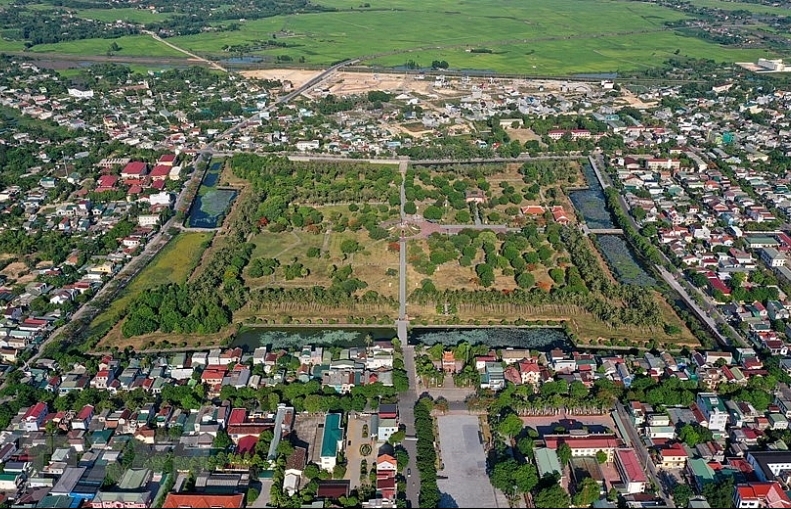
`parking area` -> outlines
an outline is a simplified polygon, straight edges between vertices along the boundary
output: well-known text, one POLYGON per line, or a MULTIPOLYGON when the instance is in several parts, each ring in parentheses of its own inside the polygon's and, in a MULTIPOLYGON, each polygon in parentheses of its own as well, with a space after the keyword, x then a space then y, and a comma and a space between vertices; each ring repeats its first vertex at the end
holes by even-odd
POLYGON ((323 429, 325 417, 324 414, 314 414, 303 413, 297 414, 294 425, 294 432, 296 435, 295 445, 301 445, 308 448, 308 461, 313 463, 320 464, 321 445, 323 437, 323 429))
POLYGON ((437 417, 437 423, 439 430, 439 444, 445 469, 438 472, 438 485, 442 495, 441 508, 466 507, 489 508, 508 507, 506 497, 494 489, 488 481, 486 474, 486 458, 480 436, 478 416, 473 415, 449 415, 437 417))
POLYGON ((358 414, 352 413, 349 414, 346 438, 345 451, 347 462, 347 470, 345 478, 350 480, 351 487, 354 488, 360 486, 361 463, 364 458, 367 463, 367 471, 370 472, 371 468, 375 466, 377 453, 375 440, 372 437, 372 431, 377 431, 371 429, 371 414, 358 414), (366 445, 371 449, 367 455, 361 454, 361 448, 366 445))

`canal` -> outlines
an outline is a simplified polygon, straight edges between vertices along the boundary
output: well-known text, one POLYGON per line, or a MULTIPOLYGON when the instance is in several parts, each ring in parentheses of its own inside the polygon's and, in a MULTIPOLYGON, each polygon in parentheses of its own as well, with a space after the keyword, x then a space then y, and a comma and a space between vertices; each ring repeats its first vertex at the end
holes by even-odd
POLYGON ((203 179, 197 195, 192 203, 186 225, 191 228, 215 228, 221 225, 227 211, 237 194, 237 191, 230 189, 218 189, 217 186, 222 168, 222 162, 213 160, 203 179))

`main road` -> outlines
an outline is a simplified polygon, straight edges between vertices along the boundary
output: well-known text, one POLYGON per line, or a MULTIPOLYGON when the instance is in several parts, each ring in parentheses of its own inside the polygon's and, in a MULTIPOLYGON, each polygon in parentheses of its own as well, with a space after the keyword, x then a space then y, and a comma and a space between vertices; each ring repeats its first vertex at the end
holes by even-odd
POLYGON ((676 507, 669 492, 668 487, 662 481, 651 458, 645 445, 634 426, 628 413, 621 402, 616 402, 616 409, 627 433, 625 438, 636 452, 643 466, 644 471, 649 476, 660 491, 667 507, 674 508, 676 507))
POLYGON ((417 453, 414 420, 414 406, 418 398, 418 389, 415 365, 415 346, 403 343, 402 348, 405 369, 409 380, 409 390, 399 395, 398 406, 400 423, 405 427, 406 438, 402 444, 409 455, 408 468, 412 475, 405 479, 407 484, 406 491, 408 507, 419 508, 420 476, 417 468, 416 457, 417 453))

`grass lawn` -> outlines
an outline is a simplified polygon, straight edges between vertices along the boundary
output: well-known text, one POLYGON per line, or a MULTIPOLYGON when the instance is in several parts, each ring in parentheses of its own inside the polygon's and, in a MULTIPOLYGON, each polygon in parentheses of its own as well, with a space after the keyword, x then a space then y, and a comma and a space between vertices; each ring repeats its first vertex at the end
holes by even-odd
POLYGON ((572 317, 568 317, 571 321, 573 330, 584 344, 608 345, 610 337, 618 341, 625 341, 628 346, 641 346, 640 343, 654 339, 660 343, 679 348, 686 346, 700 346, 699 342, 660 294, 655 293, 655 301, 662 311, 666 323, 677 326, 681 330, 681 334, 667 335, 662 328, 653 330, 631 326, 622 326, 617 329, 613 329, 589 313, 580 313, 572 317))
POLYGON ((90 328, 95 329, 106 326, 108 322, 114 320, 138 294, 148 289, 167 283, 184 283, 198 262, 204 249, 201 245, 212 237, 212 233, 189 233, 181 233, 181 234, 171 240, 168 244, 129 284, 112 303, 109 307, 93 320, 90 328))
POLYGON ((81 9, 77 11, 77 15, 82 18, 91 19, 104 22, 114 22, 118 20, 134 23, 150 23, 164 20, 169 17, 169 14, 154 13, 148 10, 129 8, 118 8, 116 9, 81 9))
POLYGON ((88 39, 50 44, 37 45, 31 48, 30 52, 41 53, 58 53, 84 55, 104 55, 113 42, 119 45, 122 49, 116 54, 126 56, 158 57, 177 58, 188 58, 185 54, 169 47, 145 35, 137 35, 135 36, 125 36, 113 39, 88 39))

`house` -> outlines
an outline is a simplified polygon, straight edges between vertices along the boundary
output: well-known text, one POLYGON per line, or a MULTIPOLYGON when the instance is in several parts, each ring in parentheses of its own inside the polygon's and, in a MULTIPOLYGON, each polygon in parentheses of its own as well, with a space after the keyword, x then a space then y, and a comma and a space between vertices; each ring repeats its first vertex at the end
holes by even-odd
POLYGON ((0 492, 4 493, 12 496, 9 498, 14 498, 24 482, 25 476, 19 472, 5 472, 0 474, 0 492))
POLYGON ((440 362, 434 364, 440 364, 436 367, 446 373, 457 373, 461 371, 463 367, 463 360, 456 360, 453 351, 444 351, 440 362))
POLYGON ((324 429, 320 457, 320 465, 322 469, 330 472, 335 468, 338 452, 342 450, 344 430, 341 426, 342 415, 338 413, 330 413, 325 416, 324 429))
POLYGON ((659 449, 658 460, 658 465, 664 469, 675 469, 684 468, 688 459, 688 455, 683 445, 679 443, 676 443, 659 449))
POLYGON ((387 454, 383 454, 377 457, 377 464, 376 468, 377 474, 381 472, 397 472, 397 460, 392 456, 387 454))
POLYGON ((474 190, 470 190, 466 191, 465 198, 466 203, 472 203, 481 204, 485 203, 486 199, 486 195, 482 190, 476 189, 474 190))
POLYGON ((121 179, 136 179, 145 176, 148 172, 148 168, 146 163, 138 161, 134 161, 127 163, 121 172, 121 179))
POLYGON ((782 267, 786 265, 786 259, 785 254, 772 247, 768 247, 761 250, 761 258, 769 267, 773 268, 782 267))
POLYGON ((562 468, 559 461, 556 450, 545 447, 534 449, 534 454, 539 477, 542 478, 548 474, 558 475, 562 478, 565 474, 565 469, 562 468))
POLYGON ((733 497, 734 506, 739 509, 764 507, 771 508, 791 508, 791 500, 778 482, 751 482, 753 483, 740 484, 735 487, 733 497))
POLYGON ((155 166, 151 171, 149 175, 150 179, 155 182, 158 181, 164 181, 168 179, 171 170, 171 166, 161 165, 161 164, 155 166))
POLYGON ((545 447, 556 450, 563 443, 569 445, 573 457, 594 457, 600 449, 608 455, 608 461, 612 462, 615 450, 621 446, 620 440, 613 434, 590 434, 568 435, 560 435, 553 434, 544 436, 545 447))
POLYGON ((23 417, 23 423, 25 431, 32 432, 38 431, 42 428, 44 420, 48 414, 48 407, 46 403, 42 402, 38 402, 26 411, 23 417))
POLYGON ((648 479, 644 472, 634 449, 628 448, 620 448, 615 451, 615 465, 627 493, 642 493, 645 489, 648 479))
POLYGON ((244 501, 244 494, 213 495, 205 493, 169 493, 166 498, 162 506, 166 509, 193 508, 242 508, 244 501))
POLYGON ((555 222, 562 225, 567 225, 570 221, 563 207, 561 206, 555 206, 550 209, 555 222))
POLYGON ((387 441, 390 437, 399 430, 398 421, 394 418, 384 418, 380 415, 378 420, 377 437, 378 441, 383 442, 387 441))
POLYGON ((91 405, 85 405, 71 422, 72 429, 81 430, 88 430, 92 419, 94 415, 94 407, 91 405))
POLYGON ((697 395, 696 406, 699 409, 705 420, 703 425, 712 431, 725 431, 728 420, 728 412, 722 400, 714 393, 702 392, 697 395))

